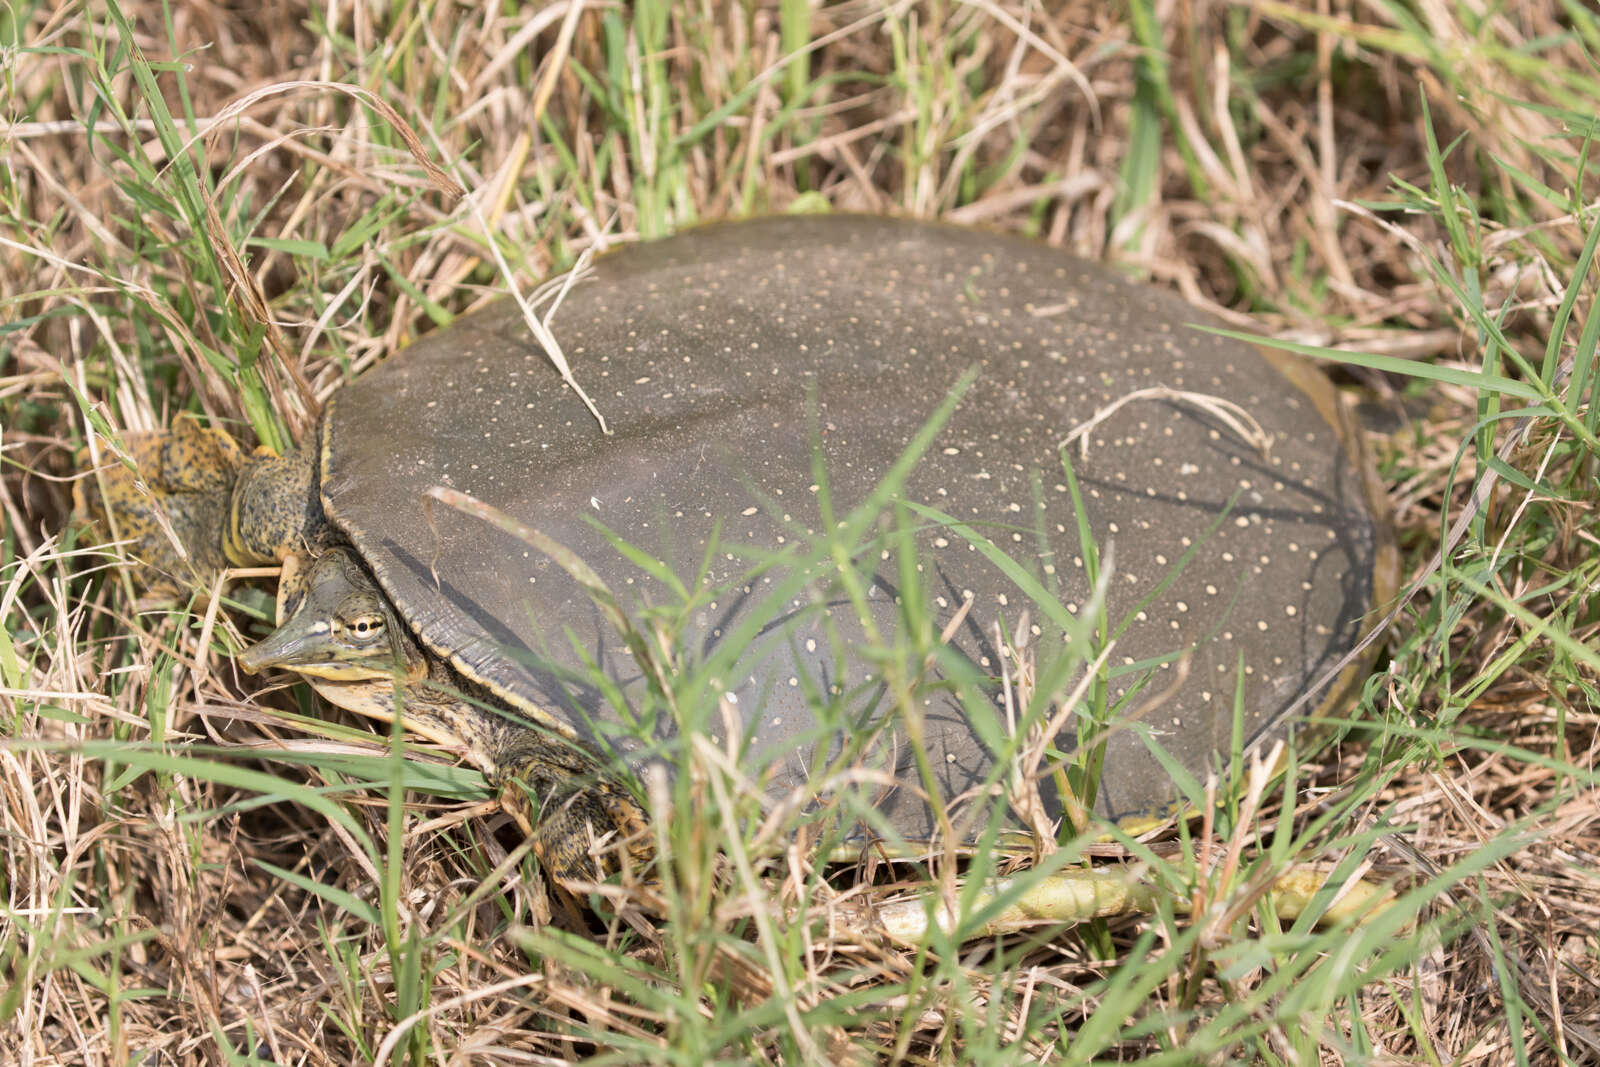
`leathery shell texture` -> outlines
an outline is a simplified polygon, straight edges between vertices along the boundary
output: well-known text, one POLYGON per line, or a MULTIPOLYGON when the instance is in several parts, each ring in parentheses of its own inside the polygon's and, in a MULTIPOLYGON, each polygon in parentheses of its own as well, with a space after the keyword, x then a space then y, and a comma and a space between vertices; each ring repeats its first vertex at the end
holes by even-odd
MULTIPOLYGON (((860 655, 861 627, 836 589, 807 588, 778 606, 766 602, 783 570, 748 579, 751 551, 793 547, 819 526, 818 449, 837 513, 865 497, 969 367, 978 379, 908 481, 908 497, 973 525, 1078 612, 1091 592, 1058 445, 1068 431, 1129 392, 1158 384, 1223 397, 1244 406, 1273 438, 1266 457, 1207 412, 1165 399, 1134 400, 1094 429, 1086 461, 1071 453, 1096 541, 1114 552, 1108 619, 1130 620, 1111 657, 1113 698, 1144 678, 1142 729, 1198 772, 1230 746, 1236 685, 1242 684, 1245 738, 1252 743, 1283 728, 1283 710, 1352 645, 1373 597, 1378 540, 1361 469, 1315 402, 1251 346, 1192 329, 1203 316, 1174 297, 1028 240, 922 223, 815 215, 716 225, 601 256, 550 322, 568 358, 615 432, 606 438, 506 302, 432 334, 341 391, 324 426, 323 499, 422 638, 471 675, 640 759, 618 736, 618 714, 583 679, 574 642, 632 693, 641 673, 585 593, 554 562, 481 521, 438 506, 424 519, 422 492, 451 485, 505 510, 561 542, 599 572, 630 613, 673 598, 607 541, 596 521, 692 582, 711 546, 707 596, 682 647, 701 658, 759 611, 763 632, 723 684, 742 736, 742 766, 774 794, 807 780, 838 743, 807 701, 835 686, 862 715, 881 694, 860 655), (1188 649, 1187 679, 1171 687, 1188 649)), ((1018 590, 958 532, 911 514, 937 632, 969 596, 974 600, 953 644, 982 673, 999 675, 993 627, 1031 621, 1034 642, 1054 639, 1018 590)), ((993 721, 975 726, 968 710, 941 691, 926 702, 924 736, 945 802, 964 794, 991 772, 1004 718, 998 704, 976 710, 993 721)), ((1119 729, 1109 739, 1099 811, 1117 819, 1152 813, 1174 798, 1173 785, 1138 729, 1119 729)), ((864 759, 905 785, 859 787, 900 833, 921 839, 933 826, 902 731, 891 727, 864 759)), ((870 589, 875 622, 897 626, 898 562, 890 552, 870 589)), ((725 743, 725 718, 713 714, 708 730, 725 743)), ((675 727, 661 721, 655 734, 669 744, 675 727)))

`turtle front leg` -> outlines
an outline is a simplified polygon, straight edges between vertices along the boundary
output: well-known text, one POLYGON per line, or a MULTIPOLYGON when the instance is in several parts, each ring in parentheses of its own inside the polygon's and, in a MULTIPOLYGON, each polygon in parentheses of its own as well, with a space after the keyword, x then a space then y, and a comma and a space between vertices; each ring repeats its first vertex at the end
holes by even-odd
POLYGON ((653 854, 647 816, 628 790, 608 779, 597 761, 565 742, 530 730, 519 731, 509 751, 496 758, 492 779, 503 788, 511 813, 529 829, 536 854, 549 876, 569 892, 580 892, 614 873, 637 874, 650 864, 653 854), (538 805, 537 814, 528 812, 529 801, 538 805))

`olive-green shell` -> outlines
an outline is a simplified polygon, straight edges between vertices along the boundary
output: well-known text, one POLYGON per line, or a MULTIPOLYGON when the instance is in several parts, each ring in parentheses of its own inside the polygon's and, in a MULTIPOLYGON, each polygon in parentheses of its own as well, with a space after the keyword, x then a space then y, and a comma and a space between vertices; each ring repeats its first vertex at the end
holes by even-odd
MULTIPOLYGON (((458 488, 511 513, 574 551, 606 581, 630 614, 673 597, 615 550, 598 523, 694 582, 715 529, 706 600, 683 647, 698 658, 754 617, 765 631, 722 685, 742 725, 745 767, 776 793, 814 774, 839 738, 816 727, 815 693, 862 686, 849 706, 865 711, 879 694, 853 613, 834 589, 768 602, 782 571, 745 581, 752 554, 794 546, 820 524, 819 453, 836 515, 864 497, 970 367, 978 379, 909 480, 909 498, 974 526, 1079 612, 1091 592, 1058 444, 1073 427, 1131 391, 1158 385, 1220 396, 1244 406, 1273 437, 1267 457, 1212 415, 1169 399, 1134 400, 1093 430, 1087 459, 1071 453, 1096 541, 1114 560, 1108 619, 1132 618, 1111 659, 1113 697, 1155 671, 1135 701, 1150 735, 1195 772, 1228 749, 1241 665, 1245 738, 1279 734, 1284 709, 1350 648, 1390 561, 1363 467, 1340 434, 1327 385, 1301 370, 1299 385, 1254 347, 1191 328, 1204 317, 1174 297, 1033 241, 938 225, 848 216, 808 216, 716 225, 605 255, 567 295, 551 324, 574 370, 615 432, 606 437, 506 302, 430 335, 342 390, 325 418, 322 492, 330 520, 346 532, 423 641, 468 675, 612 744, 618 716, 578 675, 581 649, 635 694, 640 673, 586 594, 550 559, 479 520, 436 505, 425 519, 421 494, 434 484, 458 488), (1176 659, 1192 647, 1186 680, 1153 706, 1180 670, 1176 659)), ((960 533, 911 511, 935 631, 974 597, 953 644, 983 673, 998 674, 994 629, 1029 624, 1052 641, 1042 613, 960 533)), ((947 801, 987 776, 1004 723, 997 704, 978 728, 954 699, 939 693, 926 705, 925 739, 947 801)), ((1110 738, 1099 810, 1119 820, 1155 811, 1175 797, 1170 779, 1138 730, 1119 730, 1110 738)), ((875 803, 904 834, 920 838, 934 825, 915 789, 905 785, 875 803)), ((888 552, 871 593, 878 627, 897 626, 898 561, 888 552)), ((903 730, 890 729, 870 755, 902 783, 918 782, 903 730)))

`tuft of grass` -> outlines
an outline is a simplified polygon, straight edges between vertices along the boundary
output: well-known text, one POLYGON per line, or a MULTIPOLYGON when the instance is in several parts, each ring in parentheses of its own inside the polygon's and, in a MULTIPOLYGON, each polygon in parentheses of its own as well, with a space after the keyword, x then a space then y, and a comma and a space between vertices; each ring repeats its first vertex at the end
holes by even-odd
MULTIPOLYGON (((6 838, 0 918, 0 1059, 21 1063, 707 1062, 1378 1061, 1575 1063, 1595 1058, 1597 822, 1596 521, 1594 114, 1600 110, 1600 18, 1584 3, 1175 6, 1063 3, 505 6, 463 18, 458 8, 108 4, 0 8, 0 830, 6 838), (1210 819, 1099 843, 1066 834, 1036 872, 1108 855, 1139 863, 1193 911, 901 948, 845 936, 812 919, 856 900, 937 884, 979 923, 992 908, 973 887, 1008 870, 1000 849, 953 864, 831 871, 779 847, 796 828, 753 818, 753 796, 700 751, 673 784, 639 783, 658 808, 696 788, 707 818, 659 826, 666 923, 638 924, 611 898, 583 916, 552 899, 476 773, 323 714, 304 689, 263 690, 234 676, 228 657, 272 612, 263 592, 238 584, 224 605, 141 606, 109 550, 70 527, 72 483, 125 458, 117 439, 189 411, 274 448, 302 438, 337 385, 453 315, 613 243, 661 235, 703 219, 813 205, 947 218, 1032 233, 1171 286, 1233 325, 1339 362, 1345 392, 1368 403, 1411 576, 1376 671, 1325 752, 1292 751, 1280 780, 1247 772, 1210 819), (1308 916, 1282 922, 1263 887, 1306 856, 1343 875, 1396 864, 1411 875, 1397 905, 1365 925, 1317 931, 1308 916)), ((700 675, 674 672, 660 698, 691 724, 715 713, 700 675)), ((1075 664, 1038 664, 1024 719, 1048 713, 1075 664)), ((886 664, 914 665, 935 636, 913 628, 878 651, 886 664)), ((839 537, 809 547, 846 575, 860 540, 839 537)))

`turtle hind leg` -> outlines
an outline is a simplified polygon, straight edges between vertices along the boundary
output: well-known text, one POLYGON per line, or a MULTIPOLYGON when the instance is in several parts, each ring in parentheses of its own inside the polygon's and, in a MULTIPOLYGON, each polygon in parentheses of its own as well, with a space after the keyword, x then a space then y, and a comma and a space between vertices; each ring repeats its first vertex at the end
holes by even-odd
POLYGON ((107 526, 106 532, 128 542, 129 551, 156 573, 141 579, 147 587, 183 589, 206 585, 228 564, 222 545, 233 486, 243 457, 228 435, 203 427, 193 418, 180 418, 169 431, 126 435, 124 440, 136 469, 113 463, 100 473, 98 494, 88 494, 80 481, 74 502, 79 515, 107 526))
POLYGON ((311 456, 297 450, 281 457, 262 449, 246 456, 228 434, 204 426, 194 417, 183 416, 168 431, 128 434, 124 438, 135 469, 115 464, 101 472, 99 494, 80 491, 75 502, 80 515, 106 524, 153 573, 141 577, 142 583, 156 590, 205 587, 226 567, 273 563, 323 535, 325 525, 311 456))

